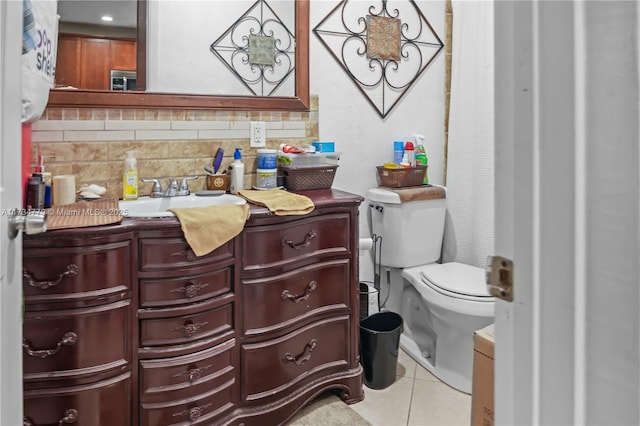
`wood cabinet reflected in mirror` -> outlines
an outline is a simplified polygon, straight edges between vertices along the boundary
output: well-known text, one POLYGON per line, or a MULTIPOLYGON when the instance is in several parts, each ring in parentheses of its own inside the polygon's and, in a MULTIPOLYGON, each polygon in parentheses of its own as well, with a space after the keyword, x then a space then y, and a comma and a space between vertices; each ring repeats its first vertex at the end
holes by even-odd
MULTIPOLYGON (((234 109, 259 110, 305 111, 309 109, 309 0, 295 0, 295 32, 296 44, 295 67, 295 96, 253 96, 181 94, 155 93, 144 91, 147 87, 147 32, 148 0, 137 0, 136 61, 135 91, 114 91, 105 86, 98 90, 85 88, 73 89, 56 88, 50 91, 48 107, 144 108, 234 109)), ((120 61, 114 68, 126 71, 131 63, 130 55, 125 55, 123 49, 118 50, 124 54, 110 60, 120 61)), ((98 76, 103 80, 110 81, 109 72, 111 68, 105 68, 107 74, 98 76)), ((80 87, 63 81, 57 81, 58 84, 80 87)), ((64 37, 60 37, 61 43, 66 42, 64 37)), ((121 40, 133 41, 130 37, 121 40)))

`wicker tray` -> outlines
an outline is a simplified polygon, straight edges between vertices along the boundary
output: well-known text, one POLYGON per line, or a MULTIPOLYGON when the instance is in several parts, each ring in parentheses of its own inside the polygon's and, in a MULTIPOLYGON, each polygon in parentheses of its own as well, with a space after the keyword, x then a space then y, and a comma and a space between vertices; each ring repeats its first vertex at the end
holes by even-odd
POLYGON ((282 166, 281 168, 284 178, 284 185, 287 189, 294 190, 300 190, 323 189, 331 187, 336 173, 337 165, 322 165, 314 167, 292 167, 282 166))
POLYGON ((404 187, 417 186, 423 185, 425 174, 428 166, 418 166, 406 168, 390 169, 386 168, 383 166, 377 166, 379 182, 381 186, 396 188, 404 187))

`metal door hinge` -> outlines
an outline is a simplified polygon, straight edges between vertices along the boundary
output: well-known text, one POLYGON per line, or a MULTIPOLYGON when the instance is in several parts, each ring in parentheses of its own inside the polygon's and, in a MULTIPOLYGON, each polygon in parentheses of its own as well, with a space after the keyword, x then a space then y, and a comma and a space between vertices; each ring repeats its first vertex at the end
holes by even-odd
POLYGON ((499 256, 489 256, 488 258, 486 270, 486 282, 489 293, 493 296, 509 302, 513 301, 513 262, 509 259, 499 256))

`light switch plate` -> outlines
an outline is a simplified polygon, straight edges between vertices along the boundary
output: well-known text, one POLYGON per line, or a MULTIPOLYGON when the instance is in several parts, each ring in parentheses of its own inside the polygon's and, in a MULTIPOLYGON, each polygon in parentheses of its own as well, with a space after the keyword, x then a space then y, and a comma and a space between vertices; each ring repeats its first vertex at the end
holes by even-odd
POLYGON ((266 147, 266 133, 265 122, 261 121, 256 122, 250 122, 250 147, 255 148, 266 147))

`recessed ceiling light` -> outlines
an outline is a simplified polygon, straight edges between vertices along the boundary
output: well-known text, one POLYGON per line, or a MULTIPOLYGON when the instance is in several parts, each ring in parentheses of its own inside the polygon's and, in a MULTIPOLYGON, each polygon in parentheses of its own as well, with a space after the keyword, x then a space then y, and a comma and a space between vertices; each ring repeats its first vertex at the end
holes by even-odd
POLYGON ((104 21, 109 22, 113 21, 113 17, 108 15, 105 15, 101 17, 101 20, 104 21))

